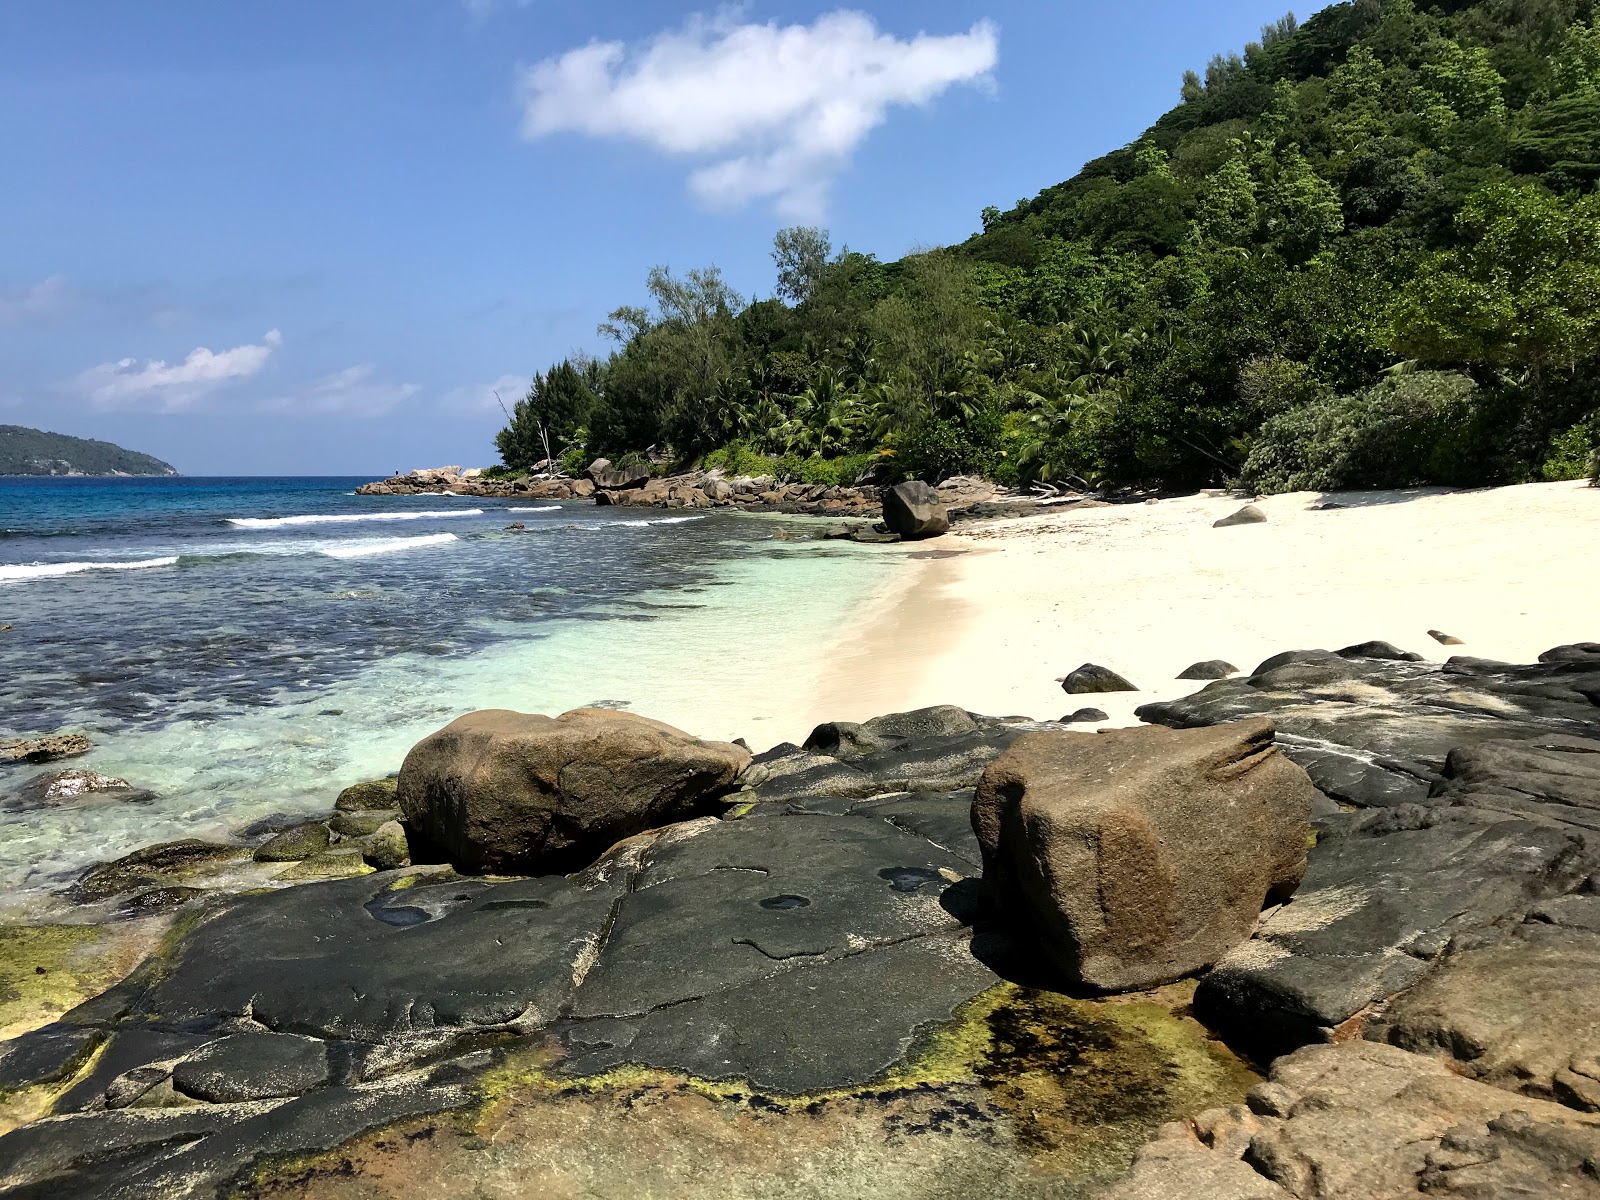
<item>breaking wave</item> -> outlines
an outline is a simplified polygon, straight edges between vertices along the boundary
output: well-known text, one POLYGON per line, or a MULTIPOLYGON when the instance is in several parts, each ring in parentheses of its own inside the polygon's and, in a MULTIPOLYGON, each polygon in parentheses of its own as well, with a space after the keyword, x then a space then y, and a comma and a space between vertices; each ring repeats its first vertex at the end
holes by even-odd
POLYGON ((302 515, 273 518, 229 518, 227 523, 236 527, 248 529, 269 529, 308 525, 381 521, 398 521, 428 519, 438 519, 482 515, 483 509, 389 513, 371 513, 328 515, 302 515))
POLYGON ((35 579, 68 575, 91 571, 110 570, 131 570, 170 566, 177 564, 179 559, 175 556, 134 561, 118 562, 76 562, 45 564, 0 565, 0 582, 21 582, 35 579))
POLYGON ((347 544, 328 544, 319 547, 319 552, 326 556, 341 559, 352 559, 392 553, 433 545, 439 545, 459 540, 453 533, 438 534, 407 538, 396 538, 353 541, 347 544))

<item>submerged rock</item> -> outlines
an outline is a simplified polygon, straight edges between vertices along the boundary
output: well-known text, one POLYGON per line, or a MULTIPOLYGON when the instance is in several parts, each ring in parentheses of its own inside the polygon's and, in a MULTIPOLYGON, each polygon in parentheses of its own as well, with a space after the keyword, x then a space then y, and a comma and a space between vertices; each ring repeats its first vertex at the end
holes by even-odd
POLYGON ((34 778, 20 788, 13 802, 0 801, 0 806, 11 807, 24 811, 43 808, 75 807, 101 803, 150 803, 155 797, 148 791, 136 788, 127 780, 103 775, 93 771, 71 769, 34 778))
POLYGON ((254 860, 262 863, 295 862, 309 858, 326 850, 331 842, 329 827, 321 822, 308 822, 276 834, 254 851, 254 860))
POLYGON ((1007 915, 1038 930, 1046 953, 1066 979, 1102 990, 1129 990, 1165 983, 1208 967, 1249 936, 1266 899, 1287 900, 1305 871, 1307 837, 1314 790, 1304 772, 1274 749, 1271 722, 1259 720, 1201 730, 1175 731, 1147 728, 1098 733, 1044 732, 1024 734, 988 768, 979 784, 972 817, 983 852, 985 889, 1007 915))
POLYGON ((252 852, 248 847, 193 839, 184 839, 141 849, 116 860, 91 867, 68 889, 67 894, 75 903, 94 903, 125 892, 183 882, 194 874, 206 872, 228 863, 251 857, 252 852))
POLYGON ((397 798, 409 826, 434 843, 455 866, 470 872, 545 872, 584 866, 610 845, 643 829, 696 815, 725 795, 750 760, 749 751, 729 744, 702 741, 662 723, 629 713, 580 708, 556 718, 498 710, 468 714, 412 748, 402 767, 397 798))
POLYGON ((59 733, 38 738, 0 741, 0 763, 40 763, 87 753, 93 746, 87 735, 59 733))

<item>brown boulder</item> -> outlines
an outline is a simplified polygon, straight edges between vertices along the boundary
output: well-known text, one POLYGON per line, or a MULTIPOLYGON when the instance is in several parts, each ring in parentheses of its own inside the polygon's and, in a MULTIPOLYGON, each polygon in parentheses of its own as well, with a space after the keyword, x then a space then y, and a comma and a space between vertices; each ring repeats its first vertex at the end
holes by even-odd
POLYGON ((1090 733, 1047 731, 1024 734, 985 771, 971 815, 983 851, 985 885, 998 906, 1035 926, 1055 964, 1071 979, 1102 990, 1128 990, 1164 983, 1203 969, 1250 935, 1266 898, 1286 899, 1303 875, 1314 789, 1305 772, 1275 749, 1272 722, 1257 718, 1205 728, 1183 730, 1149 727, 1090 733))
POLYGON ((400 770, 398 802, 410 829, 434 844, 459 869, 476 872, 562 873, 584 867, 615 842, 645 829, 696 816, 729 790, 752 756, 742 746, 698 740, 668 725, 630 713, 581 708, 554 718, 496 709, 468 714, 416 745, 400 770))
POLYGON ((940 536, 950 529, 949 513, 938 492, 923 481, 912 480, 885 490, 882 500, 883 520, 889 531, 909 540, 940 536))

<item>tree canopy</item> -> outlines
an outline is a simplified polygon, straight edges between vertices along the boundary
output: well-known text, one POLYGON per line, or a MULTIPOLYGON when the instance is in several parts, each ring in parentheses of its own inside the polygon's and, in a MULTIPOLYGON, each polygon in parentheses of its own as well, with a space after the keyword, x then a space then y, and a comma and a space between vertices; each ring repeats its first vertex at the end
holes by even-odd
POLYGON ((1006 482, 1078 477, 1105 484, 1176 488, 1239 481, 1265 488, 1391 482, 1503 482, 1569 474, 1600 446, 1600 27, 1595 0, 1447 0, 1424 11, 1411 0, 1351 0, 1300 21, 1287 14, 1239 52, 1224 50, 1177 81, 1179 103, 1138 139, 1012 208, 986 207, 971 239, 888 262, 834 245, 825 229, 782 229, 773 241, 774 295, 750 300, 733 293, 714 267, 676 275, 659 267, 646 278, 644 305, 619 307, 601 328, 617 345, 607 360, 583 367, 581 392, 556 368, 538 379, 501 441, 508 465, 527 456, 527 421, 593 453, 646 452, 688 464, 731 446, 828 477, 871 469, 886 477, 981 471, 1006 482), (556 416, 544 394, 574 396, 582 417, 556 416))

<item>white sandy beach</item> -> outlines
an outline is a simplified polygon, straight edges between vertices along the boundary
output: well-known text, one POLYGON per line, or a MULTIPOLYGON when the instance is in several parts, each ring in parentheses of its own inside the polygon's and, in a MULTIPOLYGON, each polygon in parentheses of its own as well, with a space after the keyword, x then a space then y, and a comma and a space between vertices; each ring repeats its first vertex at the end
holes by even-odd
POLYGON ((1600 638, 1600 491, 1575 482, 1461 491, 1440 489, 1275 496, 1258 501, 1268 523, 1216 529, 1211 524, 1245 503, 1236 497, 1210 495, 1049 514, 965 530, 924 545, 961 554, 914 560, 905 575, 832 651, 823 681, 807 702, 758 728, 798 740, 820 719, 854 719, 936 703, 954 703, 975 711, 1053 719, 1084 706, 1103 709, 1113 725, 1134 724, 1133 709, 1151 700, 1178 697, 1205 685, 1174 678, 1192 662, 1219 657, 1246 671, 1275 652, 1383 639, 1439 662, 1456 653, 1523 663, 1556 644, 1600 638), (1119 671, 1142 689, 1137 693, 1067 696, 1055 680, 1087 661, 1119 671), (1463 646, 1442 646, 1427 634, 1433 628, 1461 638, 1463 646), (1318 511, 1311 506, 1329 501, 1345 507, 1318 511))

